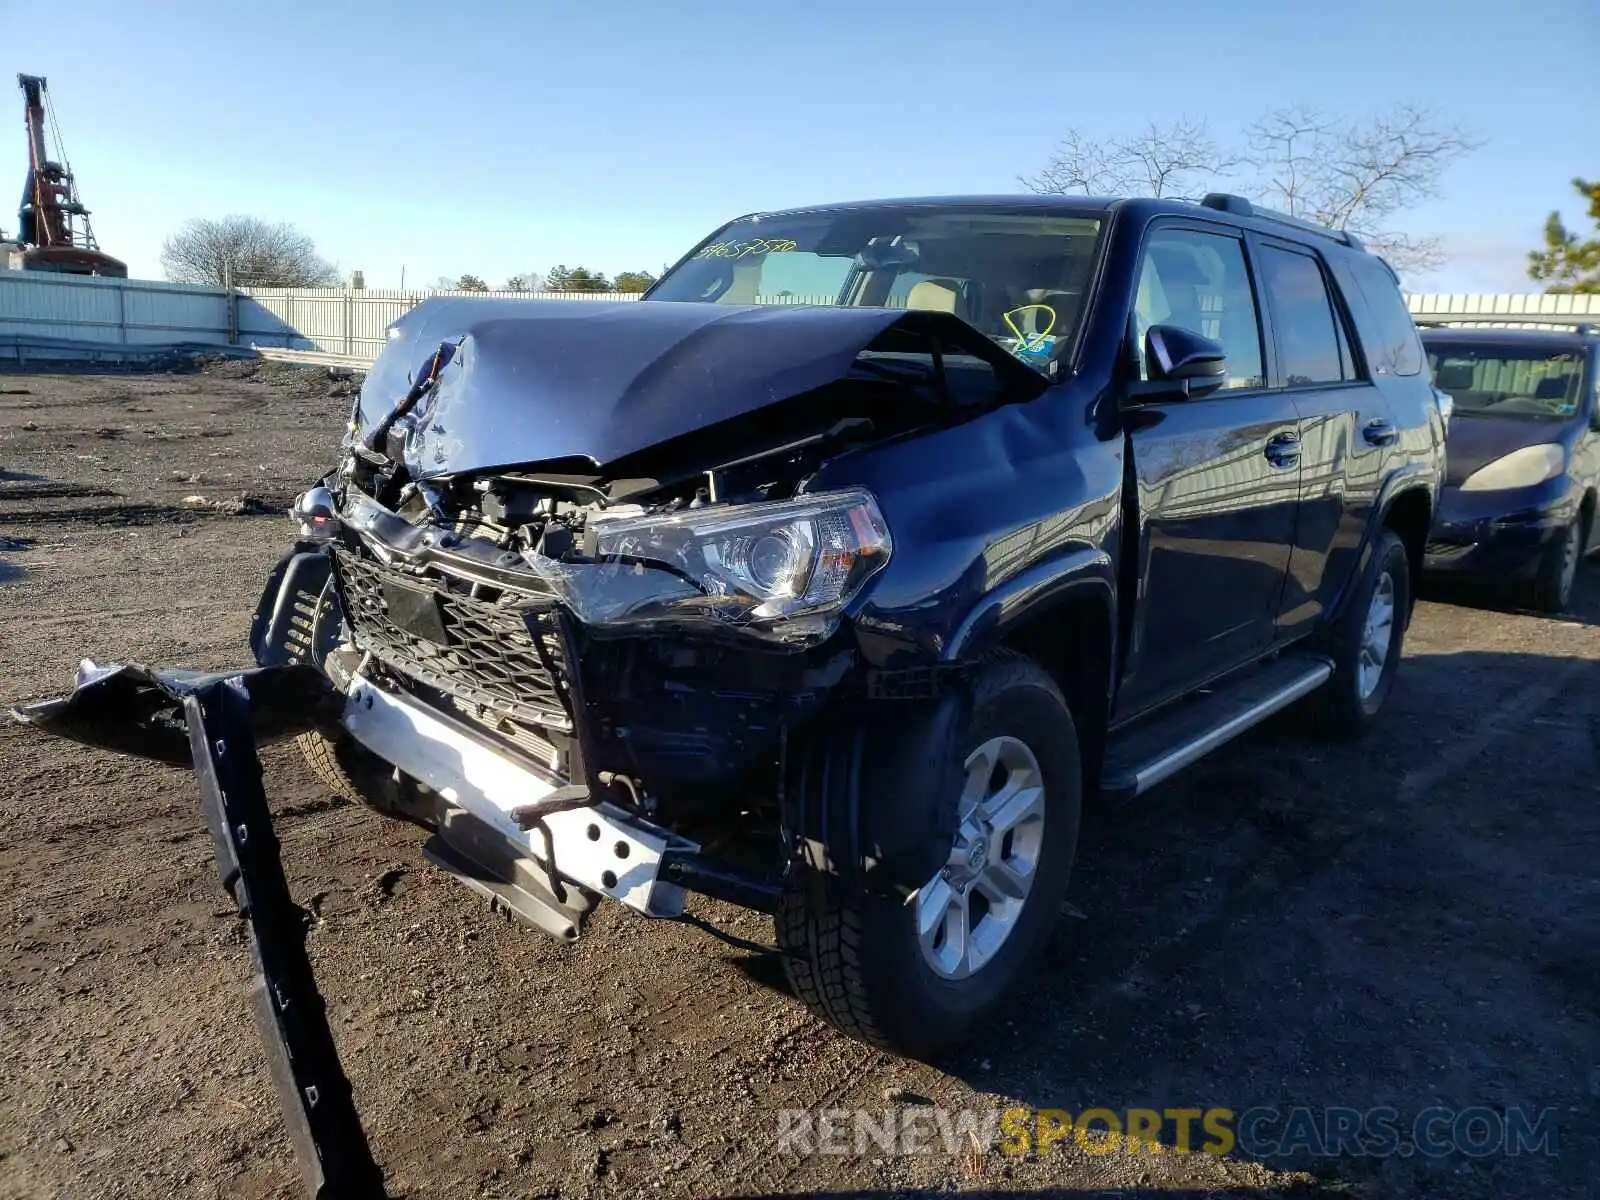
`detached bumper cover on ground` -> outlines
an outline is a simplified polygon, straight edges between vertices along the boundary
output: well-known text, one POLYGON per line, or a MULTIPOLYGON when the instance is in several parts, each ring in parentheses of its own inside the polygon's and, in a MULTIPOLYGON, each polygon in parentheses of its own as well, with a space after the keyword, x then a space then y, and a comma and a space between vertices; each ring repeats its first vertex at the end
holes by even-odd
POLYGON ((251 1005, 309 1193, 319 1198, 384 1196, 383 1182, 362 1130, 305 949, 306 916, 290 897, 263 788, 256 742, 281 739, 336 719, 342 700, 317 670, 301 666, 266 667, 222 675, 83 662, 71 695, 21 707, 14 715, 44 732, 174 765, 192 761, 199 783, 201 805, 213 842, 219 876, 246 924, 254 971, 251 1005))

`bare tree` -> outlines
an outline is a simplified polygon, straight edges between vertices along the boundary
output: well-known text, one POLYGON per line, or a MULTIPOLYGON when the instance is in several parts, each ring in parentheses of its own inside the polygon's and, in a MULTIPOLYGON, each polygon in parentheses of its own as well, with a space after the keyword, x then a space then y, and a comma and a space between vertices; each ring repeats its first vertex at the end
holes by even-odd
POLYGON ((164 242, 160 260, 169 281, 220 286, 269 286, 289 287, 334 286, 340 281, 336 268, 316 254, 313 240, 289 223, 272 223, 247 215, 231 215, 218 219, 191 219, 164 242))
POLYGON ((1183 118, 1126 138, 1094 139, 1070 129, 1041 173, 1020 181, 1035 192, 1194 197, 1232 179, 1231 188, 1294 215, 1358 234, 1401 269, 1435 266, 1442 254, 1438 239, 1408 236, 1393 229, 1392 218, 1437 193, 1446 168, 1482 144, 1461 128, 1444 123, 1429 109, 1404 105, 1364 121, 1337 120, 1306 106, 1275 110, 1244 129, 1236 142, 1217 143, 1204 123, 1183 118))
POLYGON ((1035 192, 1065 194, 1075 192, 1092 195, 1198 196, 1239 163, 1239 157, 1224 150, 1211 138, 1205 122, 1180 118, 1165 126, 1152 123, 1146 130, 1131 137, 1095 140, 1076 129, 1067 130, 1042 172, 1020 181, 1035 192))
POLYGON ((1274 111, 1247 128, 1255 179, 1252 191, 1266 202, 1293 215, 1355 233, 1402 269, 1435 267, 1443 258, 1439 239, 1411 236, 1395 231, 1389 222, 1397 214, 1437 194, 1445 169, 1482 143, 1459 127, 1443 123, 1431 109, 1403 106, 1365 121, 1339 121, 1305 106, 1274 111))

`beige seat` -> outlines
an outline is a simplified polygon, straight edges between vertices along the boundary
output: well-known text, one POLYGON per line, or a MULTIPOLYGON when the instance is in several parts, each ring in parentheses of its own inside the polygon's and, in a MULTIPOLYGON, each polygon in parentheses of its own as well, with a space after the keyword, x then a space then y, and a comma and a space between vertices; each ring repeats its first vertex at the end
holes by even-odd
POLYGON ((907 295, 906 305, 907 309, 955 313, 959 297, 959 282, 949 279, 930 279, 915 283, 907 295))

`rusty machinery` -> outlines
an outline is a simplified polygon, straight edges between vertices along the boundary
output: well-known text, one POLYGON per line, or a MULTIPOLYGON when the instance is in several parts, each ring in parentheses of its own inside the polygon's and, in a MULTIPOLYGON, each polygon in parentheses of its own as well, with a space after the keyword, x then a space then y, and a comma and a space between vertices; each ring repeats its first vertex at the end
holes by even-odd
POLYGON ((74 274, 127 277, 126 264, 100 251, 92 231, 88 211, 81 203, 49 101, 45 77, 18 74, 18 82, 24 96, 29 162, 19 213, 19 238, 22 269, 74 274), (49 158, 46 133, 47 118, 53 132, 59 161, 49 158))

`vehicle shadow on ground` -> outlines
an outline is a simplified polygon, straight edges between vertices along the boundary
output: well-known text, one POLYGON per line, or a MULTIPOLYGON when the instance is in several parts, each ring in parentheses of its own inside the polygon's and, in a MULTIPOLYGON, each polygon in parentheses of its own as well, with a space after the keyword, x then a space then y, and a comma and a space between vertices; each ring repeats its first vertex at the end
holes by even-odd
MULTIPOLYGON (((1600 945, 1591 914, 1600 839, 1600 661, 1535 654, 1467 652, 1408 656, 1381 726, 1358 743, 1330 746, 1309 739, 1297 714, 1285 714, 1137 802, 1089 804, 1069 900, 1044 962, 1018 994, 1009 1015, 970 1049, 933 1064, 981 1092, 1057 1110, 1229 1110, 1236 1130, 1247 1111, 1271 1109, 1227 1156, 1399 1195, 1581 1194, 1579 1167, 1600 1152, 1600 1140, 1576 1119, 1600 1084, 1600 945), (1552 1109, 1558 1138, 1521 1153, 1352 1154, 1330 1126, 1330 1110, 1394 1109, 1399 1144, 1441 1132, 1416 1126, 1429 1110, 1494 1112, 1506 1146, 1514 1109, 1532 1126, 1552 1109), (1296 1140, 1284 1143, 1285 1123, 1298 1108, 1310 1112, 1296 1140)), ((1163 1117, 1158 1140, 1174 1146, 1177 1122, 1163 1117)), ((781 988, 781 964, 771 959, 759 971, 781 988)), ((1594 620, 1596 595, 1590 586, 1582 609, 1594 620)))
MULTIPOLYGON (((962 1189, 956 1193, 947 1188, 926 1188, 863 1190, 792 1191, 781 1193, 790 1200, 933 1200, 957 1194, 971 1200, 996 1200, 1003 1197, 1070 1197, 1075 1200, 1093 1197, 1102 1200, 1223 1200, 1227 1197, 1291 1197, 1295 1200, 1316 1200, 1320 1197, 1340 1197, 1348 1200, 1350 1193, 1344 1188, 1328 1188, 1308 1182, 1287 1189, 1280 1187, 1254 1188, 1240 1185, 1223 1190, 1210 1189, 1133 1187, 1129 1188, 1072 1188, 962 1189)), ((724 1200, 770 1200, 770 1194, 741 1193, 728 1196, 724 1200)))
POLYGON ((1600 554, 1586 560, 1580 567, 1572 601, 1567 611, 1558 615, 1540 613, 1529 608, 1525 597, 1516 589, 1449 579, 1425 578, 1417 591, 1420 599, 1458 608, 1466 608, 1520 615, 1544 616, 1550 619, 1573 621, 1591 625, 1600 625, 1600 554))

